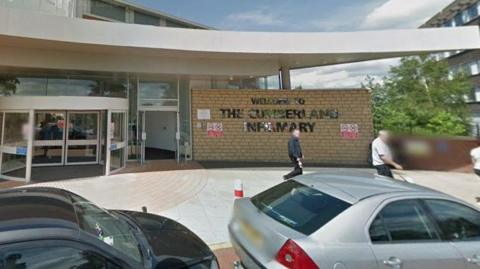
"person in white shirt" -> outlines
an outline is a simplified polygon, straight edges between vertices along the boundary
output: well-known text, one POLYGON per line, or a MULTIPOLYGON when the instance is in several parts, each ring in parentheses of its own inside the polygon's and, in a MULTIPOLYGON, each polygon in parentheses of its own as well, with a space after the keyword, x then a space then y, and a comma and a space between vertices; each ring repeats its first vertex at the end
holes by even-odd
POLYGON ((376 169, 378 174, 384 176, 394 178, 390 167, 392 167, 399 170, 403 170, 403 167, 394 161, 389 146, 387 145, 389 138, 389 132, 384 130, 380 130, 378 136, 372 143, 372 161, 373 165, 376 169))
POLYGON ((480 147, 475 147, 477 148, 472 149, 470 153, 472 160, 472 161, 474 165, 474 171, 479 177, 480 175, 480 147))

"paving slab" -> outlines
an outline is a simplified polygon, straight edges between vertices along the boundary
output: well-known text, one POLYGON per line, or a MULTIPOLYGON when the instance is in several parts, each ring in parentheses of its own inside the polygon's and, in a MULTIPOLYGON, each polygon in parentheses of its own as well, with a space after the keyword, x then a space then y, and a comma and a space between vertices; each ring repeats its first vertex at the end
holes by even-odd
MULTIPOLYGON (((142 206, 146 206, 149 212, 165 216, 182 223, 198 235, 210 245, 220 244, 229 242, 227 227, 229 221, 234 200, 234 182, 238 179, 243 181, 245 196, 252 196, 282 182, 282 175, 287 173, 291 168, 276 168, 249 168, 203 169, 122 174, 105 177, 98 177, 83 179, 42 183, 32 186, 48 186, 66 189, 79 194, 101 206, 110 209, 141 210, 142 206)), ((445 172, 419 171, 400 171, 395 174, 401 180, 407 180, 442 191, 476 205, 476 197, 480 195, 480 179, 473 174, 445 172)), ((328 173, 343 172, 349 168, 307 168, 305 173, 324 172, 328 173)), ((352 168, 349 170, 366 170, 374 173, 373 169, 352 168)))

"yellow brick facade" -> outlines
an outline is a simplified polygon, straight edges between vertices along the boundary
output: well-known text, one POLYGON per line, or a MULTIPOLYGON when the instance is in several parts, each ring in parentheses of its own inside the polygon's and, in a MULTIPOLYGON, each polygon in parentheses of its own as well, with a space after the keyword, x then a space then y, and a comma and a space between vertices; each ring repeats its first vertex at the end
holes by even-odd
POLYGON ((368 153, 368 146, 373 137, 373 126, 370 100, 370 96, 367 90, 305 90, 285 91, 192 89, 192 116, 193 150, 195 160, 202 161, 247 161, 270 162, 288 162, 287 149, 287 142, 290 135, 290 129, 262 130, 258 132, 247 131, 245 123, 248 122, 251 128, 257 127, 256 122, 272 123, 273 127, 278 122, 298 123, 302 122, 307 131, 311 129, 306 124, 315 125, 313 132, 306 132, 302 134, 301 141, 306 163, 312 163, 329 165, 365 165, 368 153), (255 118, 258 110, 267 114, 270 110, 281 114, 287 110, 293 115, 292 110, 306 111, 306 116, 301 119, 266 118, 260 119, 251 118, 252 114, 255 118), (358 124, 360 136, 356 139, 346 139, 340 135, 340 124, 358 124), (223 137, 212 137, 207 135, 207 123, 223 123, 223 137), (338 111, 338 118, 326 116, 322 118, 310 117, 313 110, 323 112, 338 111), (210 120, 198 120, 198 109, 205 111, 210 109, 210 120), (261 98, 257 99, 276 104, 253 104, 252 98, 261 98), (240 112, 240 118, 228 117, 229 112, 240 112))

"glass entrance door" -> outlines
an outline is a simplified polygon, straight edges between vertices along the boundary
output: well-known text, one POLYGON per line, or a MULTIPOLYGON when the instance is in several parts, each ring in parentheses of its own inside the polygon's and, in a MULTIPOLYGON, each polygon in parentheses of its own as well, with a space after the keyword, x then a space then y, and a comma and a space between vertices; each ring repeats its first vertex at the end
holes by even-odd
POLYGON ((65 118, 65 111, 40 111, 34 113, 34 132, 33 153, 32 166, 46 166, 63 165, 64 163, 65 118))
POLYGON ((16 111, 0 112, 1 117, 0 122, 2 123, 2 127, 0 127, 1 134, 1 144, 0 153, 1 157, 0 161, 1 163, 0 170, 2 178, 12 180, 28 181, 29 177, 27 160, 30 135, 30 116, 29 112, 16 111))
POLYGON ((66 153, 65 159, 66 157, 65 165, 94 164, 98 163, 99 155, 99 128, 100 130, 99 121, 100 116, 98 112, 84 111, 67 112, 67 128, 68 132, 66 135, 66 153))
POLYGON ((126 147, 127 143, 126 136, 126 112, 120 111, 111 112, 110 121, 109 131, 110 147, 110 172, 114 172, 124 167, 126 163, 126 147))

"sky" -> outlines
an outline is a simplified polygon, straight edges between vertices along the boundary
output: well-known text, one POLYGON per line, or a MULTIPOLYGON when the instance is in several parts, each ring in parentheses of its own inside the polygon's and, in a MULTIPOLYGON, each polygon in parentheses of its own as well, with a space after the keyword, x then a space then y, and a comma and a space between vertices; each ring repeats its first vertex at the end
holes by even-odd
MULTIPOLYGON (((454 0, 167 0, 128 0, 148 8, 154 8, 166 13, 213 27, 221 30, 250 31, 318 32, 352 31, 417 28, 454 0)), ((300 85, 304 88, 352 88, 359 87, 367 75, 374 77, 379 80, 387 74, 390 66, 398 64, 398 59, 385 59, 385 60, 312 68, 292 71, 292 87, 300 85)))

